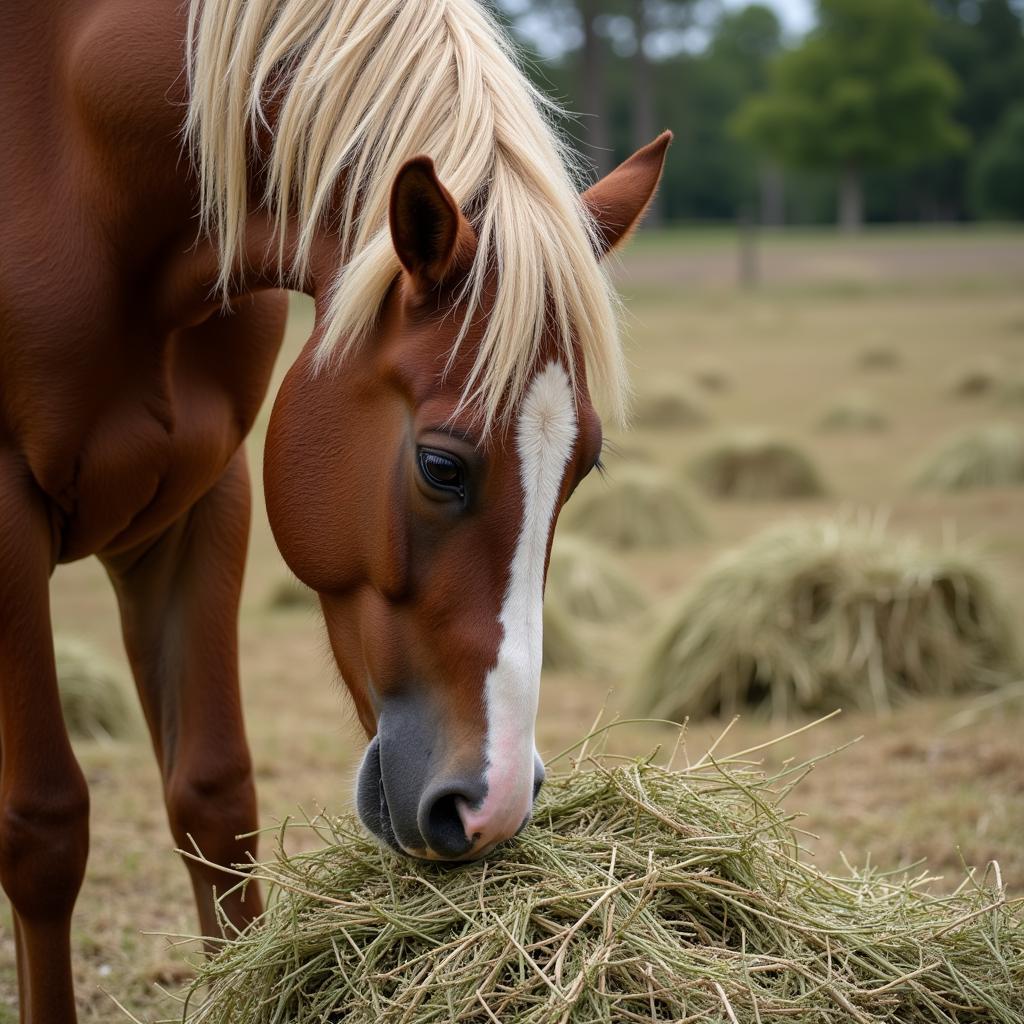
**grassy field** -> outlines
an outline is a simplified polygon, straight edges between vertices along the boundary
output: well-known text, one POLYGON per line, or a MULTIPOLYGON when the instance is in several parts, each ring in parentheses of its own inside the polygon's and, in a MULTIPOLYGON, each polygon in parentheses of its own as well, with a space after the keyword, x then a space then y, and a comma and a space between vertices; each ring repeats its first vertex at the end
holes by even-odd
MULTIPOLYGON (((722 429, 768 427, 796 441, 819 462, 829 496, 795 503, 704 504, 711 538, 690 546, 628 556, 629 570, 654 599, 651 623, 665 603, 717 554, 778 519, 864 509, 887 514, 894 530, 937 540, 951 531, 982 544, 1020 613, 1024 608, 1024 490, 989 490, 950 496, 913 492, 908 481, 921 458, 942 438, 967 425, 1024 420, 1024 404, 1002 404, 996 396, 951 397, 954 378, 979 365, 990 366, 999 380, 1024 380, 1024 232, 879 232, 849 241, 822 234, 768 235, 761 242, 761 288, 739 291, 735 238, 720 231, 641 236, 618 270, 628 310, 628 349, 640 402, 651 385, 688 384, 695 373, 713 370, 728 383, 721 391, 701 393, 712 420, 706 427, 672 433, 611 433, 620 454, 607 457, 610 473, 629 459, 654 461, 674 471, 722 429), (837 397, 852 390, 867 392, 889 419, 888 430, 868 433, 821 434, 815 424, 837 397), (897 358, 889 369, 865 369, 859 357, 867 349, 883 349, 897 358)), ((975 700, 910 705, 882 720, 845 714, 770 750, 769 761, 816 756, 862 736, 850 749, 822 761, 788 803, 805 813, 815 858, 825 867, 867 860, 893 867, 925 859, 952 883, 965 862, 981 867, 996 857, 1013 889, 1024 893, 1024 700, 989 705, 975 700)), ((166 936, 194 932, 189 886, 166 829, 155 766, 142 739, 78 747, 92 791, 92 854, 73 930, 82 1020, 123 1021, 107 992, 115 995, 143 1020, 175 1016, 172 993, 188 975, 186 952, 166 936)), ((267 595, 287 573, 274 547, 258 497, 241 626, 243 680, 264 821, 269 827, 300 808, 346 809, 363 740, 340 687, 315 613, 271 611, 267 595)), ((606 669, 591 676, 559 675, 546 679, 537 734, 542 755, 552 755, 584 734, 607 699, 610 714, 626 706, 645 631, 634 628, 600 636, 606 669)), ((122 663, 114 602, 99 566, 87 562, 59 570, 51 587, 58 630, 87 637, 122 663)), ((0 1022, 16 1019, 13 947, 6 904, 0 906, 0 1022)), ((613 741, 618 749, 638 753, 674 739, 666 729, 623 727, 613 741)), ((778 724, 742 719, 722 742, 725 751, 761 742, 780 732, 778 724)), ((308 304, 296 299, 281 375, 303 341, 312 321, 308 304)), ((692 725, 686 744, 690 754, 702 752, 727 723, 692 725)), ((251 444, 252 462, 258 468, 267 408, 251 444)))

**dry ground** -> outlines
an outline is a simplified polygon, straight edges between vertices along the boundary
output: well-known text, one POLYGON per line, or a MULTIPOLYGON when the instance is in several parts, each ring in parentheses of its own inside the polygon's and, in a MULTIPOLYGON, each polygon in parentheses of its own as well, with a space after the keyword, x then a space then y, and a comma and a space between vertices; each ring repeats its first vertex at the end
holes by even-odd
MULTIPOLYGON (((796 504, 707 505, 713 538, 700 545, 632 557, 628 564, 652 595, 665 600, 721 550, 782 516, 827 514, 844 507, 888 510, 894 528, 937 538, 948 528, 983 542, 1018 609, 1024 610, 1024 489, 938 497, 913 494, 906 483, 915 464, 937 440, 963 424, 1024 419, 1024 406, 1001 406, 993 396, 953 400, 947 391, 953 374, 983 361, 1003 377, 1024 377, 1024 233, 873 233, 851 243, 823 235, 769 236, 763 244, 762 289, 744 294, 735 290, 735 242, 728 235, 674 233, 640 238, 620 272, 630 314, 630 353, 640 394, 649 382, 684 381, 695 369, 717 368, 729 378, 729 388, 703 397, 714 417, 711 427, 676 434, 638 433, 618 438, 623 458, 650 458, 674 470, 717 430, 745 425, 776 428, 805 446, 820 463, 831 489, 829 498, 796 504), (817 434, 813 424, 835 396, 851 389, 870 391, 892 422, 884 433, 846 436, 817 434), (857 362, 862 349, 891 348, 901 359, 897 368, 865 370, 857 362)), ((908 706, 884 721, 842 716, 771 751, 768 758, 811 757, 863 734, 859 744, 820 765, 789 802, 807 813, 806 827, 822 836, 814 852, 824 866, 841 865, 840 856, 895 866, 926 857, 934 870, 952 880, 964 862, 981 865, 997 857, 1015 891, 1024 889, 1024 707, 1010 700, 993 709, 966 702, 908 706)), ((155 769, 143 738, 78 748, 93 797, 91 861, 73 929, 82 1020, 124 1020, 105 993, 112 992, 144 1020, 174 1015, 174 1003, 161 992, 188 977, 182 954, 165 936, 194 930, 189 889, 165 827, 155 769)), ((362 740, 339 687, 314 613, 269 611, 267 593, 285 575, 256 496, 257 512, 241 627, 245 695, 264 820, 269 825, 301 807, 346 809, 362 740)), ((539 749, 549 756, 584 734, 611 689, 611 711, 624 707, 643 635, 603 635, 609 668, 594 677, 553 676, 546 681, 539 726, 539 749)), ((120 659, 116 614, 105 579, 96 565, 87 562, 59 570, 51 585, 57 629, 86 636, 120 659)), ((0 904, 0 1022, 14 1019, 14 959, 6 904, 0 904)), ((725 751, 764 741, 780 730, 769 723, 742 720, 722 744, 725 751)), ((614 742, 622 750, 644 751, 672 736, 650 726, 624 728, 614 742)), ((297 300, 282 373, 311 325, 309 307, 297 300)), ((701 752, 723 726, 714 722, 690 728, 688 750, 701 752)), ((266 409, 251 450, 257 468, 266 409)))

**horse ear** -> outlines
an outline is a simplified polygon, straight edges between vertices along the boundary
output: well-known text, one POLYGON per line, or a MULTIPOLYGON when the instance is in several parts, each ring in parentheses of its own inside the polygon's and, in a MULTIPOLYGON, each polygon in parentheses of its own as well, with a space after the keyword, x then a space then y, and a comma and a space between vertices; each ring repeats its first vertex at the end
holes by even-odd
POLYGON ((583 193, 582 200, 596 224, 602 256, 620 245, 638 224, 649 206, 661 177, 668 147, 673 138, 672 131, 666 131, 655 140, 641 149, 583 193))
POLYGON ((418 156, 406 162, 398 172, 391 192, 389 216, 393 244, 402 265, 418 286, 427 291, 445 280, 474 233, 454 199, 439 180, 432 160, 426 156, 418 156))

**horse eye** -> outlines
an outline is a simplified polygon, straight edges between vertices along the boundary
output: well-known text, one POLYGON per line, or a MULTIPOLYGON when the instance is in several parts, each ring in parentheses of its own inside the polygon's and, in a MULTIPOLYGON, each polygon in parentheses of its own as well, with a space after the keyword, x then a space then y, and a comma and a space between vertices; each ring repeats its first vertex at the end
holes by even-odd
POLYGON ((426 482, 436 489, 455 494, 461 498, 465 496, 463 465, 454 457, 444 453, 429 449, 420 449, 418 458, 420 470, 426 482))

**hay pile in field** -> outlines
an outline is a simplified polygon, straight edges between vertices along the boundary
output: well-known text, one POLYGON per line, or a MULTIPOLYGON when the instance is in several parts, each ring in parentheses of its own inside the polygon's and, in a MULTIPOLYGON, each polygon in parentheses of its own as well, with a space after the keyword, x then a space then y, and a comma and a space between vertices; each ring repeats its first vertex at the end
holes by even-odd
POLYGON ((758 432, 743 432, 718 440, 698 455, 688 466, 688 474, 710 495, 717 498, 736 500, 762 500, 815 497, 825 493, 825 487, 816 466, 806 453, 788 441, 758 432))
POLYGON ((319 602, 315 592, 292 575, 279 581, 272 590, 267 601, 269 609, 276 611, 287 611, 303 609, 314 609, 319 607, 319 602))
POLYGON ((768 779, 737 757, 678 772, 643 762, 595 762, 595 768, 549 779, 538 801, 532 825, 482 863, 451 869, 397 858, 370 840, 352 818, 312 820, 323 848, 263 865, 253 873, 272 887, 269 908, 261 920, 202 964, 182 1014, 186 1024, 320 1024, 397 1024, 704 1021, 714 1024, 854 1022, 858 1024, 1019 1024, 1024 977, 1024 938, 1019 905, 1008 901, 997 871, 967 878, 953 896, 931 896, 927 875, 914 878, 873 870, 826 877, 800 859, 800 836, 778 805, 780 794, 806 766, 794 766, 768 779))
POLYGON ((566 523, 573 531, 616 548, 626 549, 664 546, 689 542, 704 537, 707 531, 702 517, 689 493, 661 471, 650 467, 630 466, 617 470, 606 480, 598 479, 591 482, 566 507, 566 523))
POLYGON ((910 695, 943 695, 995 687, 1021 678, 1022 665, 1014 613, 978 558, 965 550, 929 551, 914 540, 892 538, 872 523, 828 522, 774 527, 719 561, 685 594, 666 619, 638 673, 636 705, 657 717, 676 718, 734 712, 753 705, 776 715, 850 707, 881 712, 910 695))
POLYGON ((902 364, 902 357, 898 350, 892 347, 884 345, 867 347, 858 354, 857 363, 864 370, 890 370, 899 368, 902 364))
POLYGON ((698 386, 709 392, 720 393, 728 390, 731 386, 731 379, 728 373, 720 367, 712 364, 706 364, 694 368, 692 375, 694 380, 698 386))
POLYGON ((548 671, 576 671, 587 667, 589 660, 583 641, 578 633, 576 624, 558 599, 546 596, 543 609, 543 634, 542 657, 543 668, 548 671))
POLYGON ((918 488, 944 492, 954 492, 980 488, 1024 485, 1024 428, 1011 424, 996 424, 966 430, 947 440, 928 458, 917 472, 914 482, 918 488))
POLYGON ((1004 404, 1013 406, 1020 405, 1024 405, 1024 378, 1012 378, 1001 387, 999 394, 1000 401, 1004 404))
POLYGON ((556 604, 573 616, 595 623, 618 622, 635 615, 646 607, 647 601, 613 556, 594 541, 560 532, 553 546, 546 585, 545 602, 556 604))
POLYGON ((133 733, 137 721, 131 701, 130 687, 119 671, 88 643, 74 637, 56 636, 54 642, 56 666, 63 716, 69 735, 74 739, 99 740, 122 738, 133 733))
POLYGON ((641 396, 637 403, 634 418, 635 426, 642 429, 657 430, 675 430, 696 428, 708 425, 710 416, 698 398, 682 387, 663 387, 648 392, 641 396))
POLYGON ((949 387, 950 394, 955 397, 966 398, 979 397, 993 393, 997 386, 1000 376, 998 367, 989 363, 984 363, 963 368, 953 375, 949 387))
POLYGON ((817 424, 819 430, 826 432, 862 433, 883 431, 888 425, 888 420, 871 396, 861 393, 851 393, 840 398, 822 415, 817 424))

